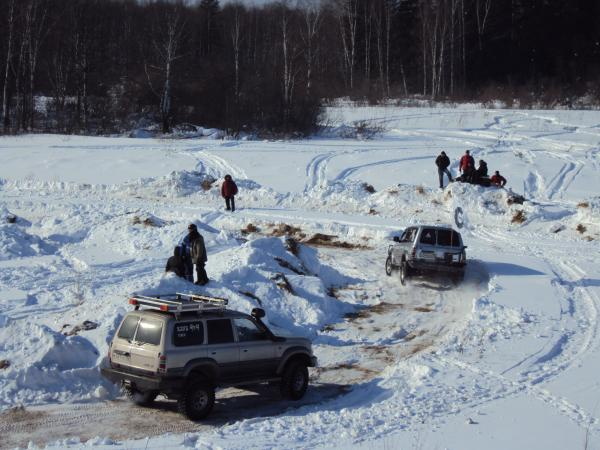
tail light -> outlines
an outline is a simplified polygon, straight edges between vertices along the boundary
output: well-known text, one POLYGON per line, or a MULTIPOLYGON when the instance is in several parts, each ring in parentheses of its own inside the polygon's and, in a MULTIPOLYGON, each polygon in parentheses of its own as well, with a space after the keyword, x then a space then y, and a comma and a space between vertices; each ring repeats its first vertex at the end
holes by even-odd
POLYGON ((166 355, 160 355, 159 353, 159 364, 157 372, 158 373, 166 374, 166 367, 167 359, 166 355))
POLYGON ((132 305, 138 305, 138 301, 136 299, 132 298, 129 299, 129 304, 132 305))

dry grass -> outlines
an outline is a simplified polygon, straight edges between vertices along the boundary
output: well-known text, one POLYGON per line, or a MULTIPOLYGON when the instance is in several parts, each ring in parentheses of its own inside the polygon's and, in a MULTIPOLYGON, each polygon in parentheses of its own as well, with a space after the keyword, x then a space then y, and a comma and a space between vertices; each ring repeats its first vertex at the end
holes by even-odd
POLYGON ((511 220, 511 223, 524 223, 527 219, 525 214, 523 210, 520 210, 516 211, 511 220))
POLYGON ((386 192, 391 195, 395 195, 399 194, 399 191, 395 189, 391 189, 386 192))
POLYGON ((576 227, 576 231, 577 231, 581 234, 585 233, 587 230, 587 228, 582 224, 578 224, 576 227))
POLYGON ((294 294, 294 291, 289 281, 285 275, 281 273, 277 273, 272 277, 271 278, 279 288, 291 294, 294 294))
POLYGON ((368 213, 370 215, 379 215, 379 211, 378 213, 375 209, 371 208, 368 213))
POLYGON ((424 312, 428 313, 429 312, 433 312, 434 310, 428 307, 416 307, 415 306, 414 311, 420 312, 424 312))
POLYGON ((420 185, 416 187, 415 190, 418 194, 424 195, 425 193, 425 188, 422 186, 420 185))
POLYGON ((160 226, 151 219, 153 218, 148 217, 144 219, 142 219, 138 216, 137 215, 132 217, 132 224, 134 225, 141 224, 145 226, 151 227, 155 227, 160 226))
POLYGON ((368 249, 369 247, 360 244, 356 244, 337 240, 337 236, 333 235, 328 235, 320 233, 316 233, 309 238, 304 240, 303 243, 308 245, 338 248, 349 249, 368 249))
POLYGON ((293 255, 298 256, 300 249, 299 245, 297 241, 297 240, 292 237, 289 236, 285 238, 285 244, 286 250, 293 254, 293 255))
POLYGON ((577 207, 580 208, 589 208, 589 202, 581 202, 577 204, 577 207))
POLYGON ((371 185, 365 182, 365 183, 362 184, 363 189, 367 192, 372 194, 376 192, 375 188, 371 185))
POLYGON ((405 341, 411 341, 416 338, 422 336, 427 333, 427 330, 415 330, 406 335, 404 338, 405 341))
POLYGON ((284 236, 293 236, 301 239, 307 236, 300 228, 288 224, 282 223, 275 226, 274 227, 271 233, 271 235, 279 237, 284 236))
POLYGON ((9 360, 3 359, 1 360, 0 361, 0 369, 5 369, 9 367, 11 365, 9 360))
POLYGON ((207 191, 211 189, 213 185, 217 180, 211 176, 207 176, 201 181, 200 185, 203 191, 207 191))
POLYGON ((277 257, 273 258, 277 261, 280 266, 286 268, 295 273, 299 275, 305 275, 307 274, 303 271, 293 266, 292 264, 285 260, 281 258, 277 257))
POLYGON ((431 204, 438 206, 439 206, 442 204, 439 200, 435 199, 432 199, 431 202, 431 204))
POLYGON ((245 228, 241 229, 242 236, 243 235, 247 235, 253 233, 259 232, 260 231, 258 227, 257 227, 251 223, 248 223, 245 228))

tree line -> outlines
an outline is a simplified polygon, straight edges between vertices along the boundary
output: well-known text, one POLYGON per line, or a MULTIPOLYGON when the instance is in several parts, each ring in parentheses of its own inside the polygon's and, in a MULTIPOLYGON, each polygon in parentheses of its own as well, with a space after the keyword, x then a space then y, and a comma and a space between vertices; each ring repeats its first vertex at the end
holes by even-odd
POLYGON ((1 132, 45 131, 75 133, 100 133, 119 132, 147 122, 158 123, 165 133, 174 125, 188 122, 227 129, 233 132, 310 132, 316 126, 323 103, 341 97, 373 102, 401 98, 466 100, 499 99, 524 105, 536 101, 550 105, 586 94, 595 102, 600 96, 600 2, 593 0, 282 0, 258 7, 208 0, 198 2, 115 0, 0 0, 0 40, 1 132))

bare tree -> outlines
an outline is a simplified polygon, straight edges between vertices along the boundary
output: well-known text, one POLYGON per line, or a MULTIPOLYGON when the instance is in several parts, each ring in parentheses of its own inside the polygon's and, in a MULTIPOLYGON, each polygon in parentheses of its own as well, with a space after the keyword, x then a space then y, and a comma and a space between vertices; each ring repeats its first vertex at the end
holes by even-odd
POLYGON ((185 21, 182 17, 181 4, 177 3, 171 7, 166 4, 164 9, 157 10, 155 20, 151 44, 156 64, 145 63, 145 69, 148 83, 152 91, 159 99, 159 112, 163 134, 170 132, 171 128, 172 89, 174 62, 185 55, 178 53, 185 26, 185 21), (158 90, 154 88, 150 71, 158 72, 162 87, 158 90))
POLYGON ((349 81, 349 88, 354 89, 354 70, 356 54, 357 25, 358 21, 358 9, 357 0, 337 0, 338 14, 338 18, 340 26, 340 30, 343 49, 345 66, 346 70, 346 75, 349 81))
POLYGON ((7 132, 10 125, 9 110, 9 102, 8 89, 10 69, 13 48, 14 36, 14 26, 15 22, 14 9, 15 0, 10 0, 8 7, 8 12, 7 19, 8 25, 7 34, 7 48, 5 65, 3 89, 2 106, 2 114, 4 131, 7 132))
POLYGON ((475 4, 475 11, 477 28, 479 49, 481 51, 483 48, 483 35, 485 31, 486 24, 490 10, 491 6, 492 0, 474 0, 475 4))
POLYGON ((303 0, 301 4, 303 12, 304 23, 302 28, 301 35, 304 45, 304 52, 306 63, 306 93, 310 96, 313 80, 313 73, 318 51, 317 40, 322 22, 322 8, 317 0, 303 0))

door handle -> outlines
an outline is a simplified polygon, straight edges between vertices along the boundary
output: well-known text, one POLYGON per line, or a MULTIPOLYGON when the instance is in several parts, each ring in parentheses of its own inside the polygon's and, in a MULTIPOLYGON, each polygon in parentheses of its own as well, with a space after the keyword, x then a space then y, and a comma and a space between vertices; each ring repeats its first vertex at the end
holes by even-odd
POLYGON ((210 353, 213 355, 216 355, 217 353, 218 352, 214 351, 210 353))
POLYGON ((243 349, 243 352, 248 352, 248 349, 243 349))

